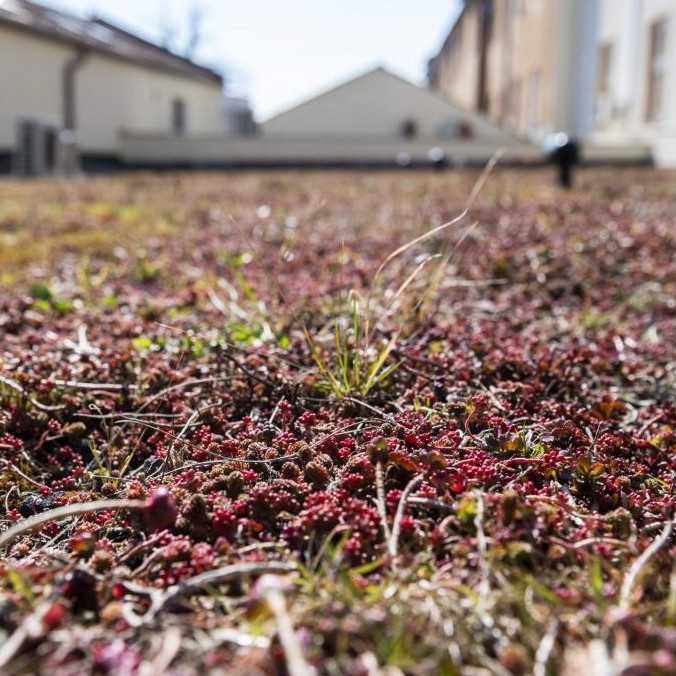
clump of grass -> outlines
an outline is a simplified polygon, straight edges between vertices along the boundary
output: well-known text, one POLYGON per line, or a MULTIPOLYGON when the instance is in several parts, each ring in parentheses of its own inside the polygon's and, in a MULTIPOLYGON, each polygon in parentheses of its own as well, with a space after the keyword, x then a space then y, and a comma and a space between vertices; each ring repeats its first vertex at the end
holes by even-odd
POLYGON ((402 279, 391 280, 391 287, 382 283, 384 270, 396 259, 417 245, 425 242, 447 229, 464 221, 504 151, 498 150, 487 164, 477 180, 461 213, 453 219, 431 229, 394 250, 385 258, 376 271, 371 289, 364 303, 359 302, 357 291, 352 290, 349 295, 347 316, 334 322, 335 351, 331 357, 323 356, 315 340, 305 328, 305 335, 313 360, 329 391, 338 399, 353 397, 366 398, 383 385, 398 367, 399 363, 392 363, 390 358, 405 327, 413 328, 418 325, 422 310, 427 307, 439 290, 441 280, 454 252, 476 227, 476 223, 469 224, 461 233, 453 248, 446 246, 444 252, 424 257, 411 272, 405 264, 401 269, 402 279), (377 347, 372 343, 380 325, 391 318, 397 312, 401 318, 401 326, 377 347), (419 290, 412 283, 426 271, 430 271, 419 290), (438 259, 438 266, 427 265, 438 259))
POLYGON ((353 396, 367 397, 377 388, 385 383, 387 379, 397 368, 399 364, 390 362, 390 357, 400 335, 396 332, 380 349, 376 349, 370 344, 366 330, 361 318, 360 302, 354 293, 351 298, 350 324, 346 330, 338 320, 334 326, 335 350, 332 362, 323 357, 319 348, 307 329, 305 331, 306 340, 311 352, 313 360, 333 395, 340 399, 353 396))

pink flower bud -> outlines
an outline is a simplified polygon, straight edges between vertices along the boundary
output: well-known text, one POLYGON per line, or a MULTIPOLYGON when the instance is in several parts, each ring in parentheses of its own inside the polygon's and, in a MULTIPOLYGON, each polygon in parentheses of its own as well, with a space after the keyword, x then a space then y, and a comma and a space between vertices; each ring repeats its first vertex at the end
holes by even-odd
POLYGON ((146 504, 143 513, 145 523, 148 530, 153 531, 163 530, 174 525, 178 514, 177 508, 172 495, 166 488, 162 487, 152 493, 150 497, 146 500, 146 504))

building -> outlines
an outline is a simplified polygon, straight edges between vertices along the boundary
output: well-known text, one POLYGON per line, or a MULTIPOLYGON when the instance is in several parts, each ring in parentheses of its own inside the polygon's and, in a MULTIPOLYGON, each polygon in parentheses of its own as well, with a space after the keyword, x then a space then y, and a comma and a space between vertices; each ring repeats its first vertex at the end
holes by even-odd
POLYGON ((428 72, 429 86, 465 109, 485 113, 492 121, 539 141, 548 133, 562 131, 581 140, 587 139, 593 128, 598 18, 598 0, 465 0, 461 11, 437 54, 429 61, 428 72))
POLYGON ((249 136, 257 133, 258 127, 251 108, 248 99, 243 97, 226 96, 224 100, 224 104, 226 128, 226 134, 233 136, 249 136))
POLYGON ((82 19, 49 9, 26 0, 0 0, 0 91, 4 92, 0 112, 0 170, 17 170, 28 175, 48 171, 58 164, 59 149, 65 144, 72 148, 76 142, 84 167, 116 165, 121 159, 120 137, 126 132, 161 134, 175 137, 225 134, 222 76, 101 19, 82 19))
POLYGON ((128 133, 123 138, 123 153, 128 162, 135 164, 150 163, 156 166, 395 166, 427 165, 444 160, 452 165, 483 164, 501 147, 505 149, 505 161, 528 162, 541 159, 538 150, 480 114, 464 110, 427 88, 418 86, 382 68, 378 67, 334 87, 264 122, 257 135, 237 138, 189 137, 159 137, 150 134, 128 133))
POLYGON ((597 43, 597 55, 596 104, 593 139, 597 143, 609 146, 621 146, 629 144, 644 144, 649 147, 658 166, 676 167, 676 81, 676 3, 672 0, 601 0, 600 21, 597 43))

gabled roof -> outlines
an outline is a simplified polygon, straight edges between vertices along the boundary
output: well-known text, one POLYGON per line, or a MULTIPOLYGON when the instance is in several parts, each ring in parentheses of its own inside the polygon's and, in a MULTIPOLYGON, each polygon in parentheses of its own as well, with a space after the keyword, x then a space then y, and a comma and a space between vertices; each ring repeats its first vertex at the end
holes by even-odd
POLYGON ((27 0, 0 0, 0 24, 31 33, 53 40, 67 43, 79 48, 104 54, 149 68, 218 84, 223 84, 221 75, 127 31, 105 20, 98 18, 85 19, 52 9, 27 0))
POLYGON ((405 120, 413 120, 419 128, 420 137, 439 135, 439 129, 447 124, 468 123, 477 136, 506 143, 517 142, 517 138, 482 115, 464 110, 436 92, 417 85, 381 67, 376 67, 315 96, 263 122, 263 129, 266 134, 307 137, 311 136, 334 137, 340 136, 371 135, 391 136, 397 134, 405 120))

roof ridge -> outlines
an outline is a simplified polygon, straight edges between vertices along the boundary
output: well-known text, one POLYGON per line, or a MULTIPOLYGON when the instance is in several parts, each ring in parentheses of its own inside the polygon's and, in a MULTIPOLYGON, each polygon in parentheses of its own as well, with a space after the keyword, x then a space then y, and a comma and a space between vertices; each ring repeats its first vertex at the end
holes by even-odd
POLYGON ((223 84, 223 78, 218 72, 172 52, 101 17, 84 18, 31 0, 15 0, 14 5, 4 6, 0 3, 0 22, 20 30, 32 32, 47 38, 71 44, 81 48, 98 52, 152 69, 170 72, 187 77, 191 75, 223 84), (110 30, 110 36, 97 34, 95 28, 110 30))
POLYGON ((211 74, 218 74, 210 68, 202 65, 189 58, 175 52, 155 42, 130 31, 109 20, 97 15, 92 15, 89 21, 96 25, 100 25, 119 33, 132 40, 161 53, 166 56, 186 64, 205 71, 211 74))

